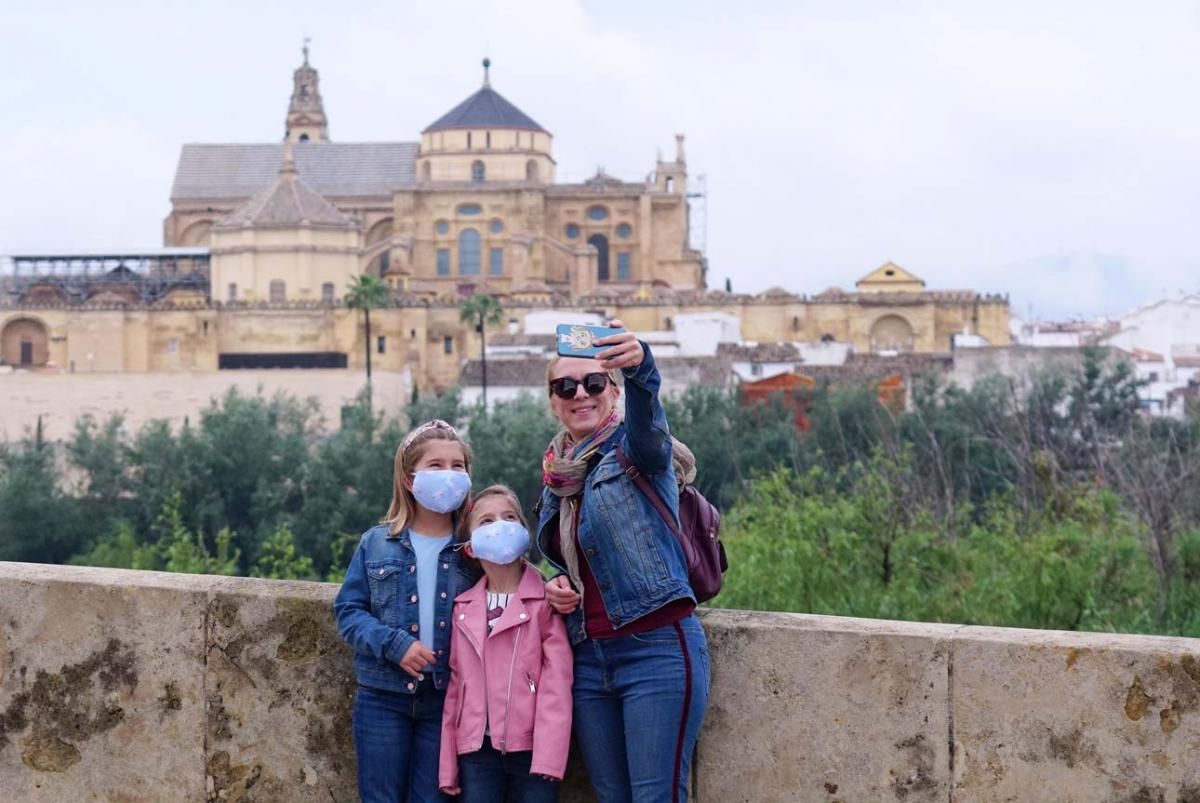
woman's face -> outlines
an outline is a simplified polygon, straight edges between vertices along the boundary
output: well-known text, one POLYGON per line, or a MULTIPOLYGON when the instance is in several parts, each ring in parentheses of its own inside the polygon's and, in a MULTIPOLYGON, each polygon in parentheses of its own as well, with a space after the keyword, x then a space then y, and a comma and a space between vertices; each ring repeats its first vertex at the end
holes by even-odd
POLYGON ((582 385, 584 377, 590 373, 599 373, 607 375, 596 360, 589 358, 563 357, 556 362, 551 373, 551 380, 567 377, 575 379, 579 384, 573 399, 561 399, 555 394, 550 394, 550 406, 552 414, 560 421, 576 442, 589 435, 611 414, 616 404, 618 389, 610 382, 598 396, 588 396, 582 385))

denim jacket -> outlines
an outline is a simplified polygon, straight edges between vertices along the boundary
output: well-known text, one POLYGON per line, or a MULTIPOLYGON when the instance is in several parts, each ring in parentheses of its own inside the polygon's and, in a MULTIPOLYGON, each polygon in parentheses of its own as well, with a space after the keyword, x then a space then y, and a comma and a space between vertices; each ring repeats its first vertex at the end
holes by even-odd
MULTIPOLYGON (((614 449, 621 443, 630 460, 650 481, 678 521, 678 490, 673 463, 671 440, 665 413, 657 397, 662 380, 648 346, 642 342, 646 357, 638 368, 624 370, 625 421, 600 448, 601 459, 591 469, 584 483, 577 532, 583 556, 594 574, 610 621, 615 629, 627 625, 674 600, 685 597, 694 600, 682 548, 655 508, 619 465, 614 449)), ((545 555, 559 515, 561 499, 544 487, 539 506, 537 530, 539 547, 545 555)), ((573 645, 586 638, 582 606, 566 617, 568 632, 573 645)), ((547 558, 562 573, 565 569, 547 558)))
MULTIPOLYGON (((420 683, 400 667, 399 663, 419 633, 419 609, 416 558, 407 529, 395 536, 389 535, 389 524, 380 524, 363 534, 334 602, 334 610, 340 634, 354 651, 357 682, 363 686, 395 692, 414 693, 420 683)), ((432 672, 434 688, 444 690, 448 684, 452 605, 456 596, 473 585, 476 579, 451 542, 440 552, 434 613, 435 632, 434 643, 429 646, 437 657, 432 672)))

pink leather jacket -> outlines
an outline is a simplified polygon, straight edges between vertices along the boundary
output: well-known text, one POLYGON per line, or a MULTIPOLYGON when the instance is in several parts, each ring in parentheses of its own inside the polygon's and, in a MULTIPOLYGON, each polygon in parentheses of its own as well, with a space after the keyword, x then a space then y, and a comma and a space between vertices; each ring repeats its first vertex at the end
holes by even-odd
POLYGON ((531 773, 562 779, 566 767, 572 720, 573 657, 564 622, 546 601, 544 579, 536 569, 527 564, 518 588, 490 633, 487 626, 486 577, 455 598, 450 660, 451 677, 446 694, 442 726, 439 781, 441 787, 458 787, 458 755, 477 751, 483 746, 485 721, 488 725, 492 746, 500 752, 532 751, 531 773))

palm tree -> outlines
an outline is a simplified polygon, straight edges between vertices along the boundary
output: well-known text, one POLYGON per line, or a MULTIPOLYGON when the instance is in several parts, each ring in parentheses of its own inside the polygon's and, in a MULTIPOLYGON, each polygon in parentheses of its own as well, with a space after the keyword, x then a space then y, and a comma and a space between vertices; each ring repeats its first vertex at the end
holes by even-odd
POLYGON ((366 342, 366 369, 368 386, 370 385, 372 372, 371 359, 371 332, 370 309, 386 306, 391 292, 387 284, 375 275, 364 274, 351 279, 344 298, 345 305, 353 309, 362 309, 364 313, 366 342))
POLYGON ((474 322, 481 339, 482 393, 483 406, 486 411, 487 405, 487 381, 486 338, 485 329, 486 325, 498 326, 502 320, 503 308, 500 302, 493 296, 478 292, 461 302, 460 308, 460 319, 465 322, 474 322))

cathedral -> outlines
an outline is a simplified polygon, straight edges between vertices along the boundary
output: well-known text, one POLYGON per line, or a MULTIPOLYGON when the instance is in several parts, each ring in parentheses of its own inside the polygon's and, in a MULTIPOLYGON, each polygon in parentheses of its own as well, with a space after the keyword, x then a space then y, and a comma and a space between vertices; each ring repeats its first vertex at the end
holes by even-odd
MULTIPOLYGON (((1008 298, 958 290, 927 290, 921 278, 889 262, 869 272, 850 292, 835 288, 810 296, 776 286, 754 296, 706 286, 706 256, 692 246, 685 137, 676 134, 673 160, 658 159, 644 180, 628 181, 600 172, 581 183, 557 183, 552 133, 494 89, 486 59, 480 88, 432 122, 411 142, 342 143, 331 138, 317 71, 310 63, 307 49, 296 71, 279 141, 266 144, 183 144, 170 193, 171 210, 163 224, 163 245, 131 253, 48 253, 0 257, 0 365, 66 372, 200 372, 240 368, 363 368, 368 350, 375 370, 409 372, 419 388, 444 388, 457 382, 464 359, 479 352, 479 334, 458 315, 461 299, 481 291, 501 300, 508 332, 521 332, 527 313, 550 310, 621 317, 635 331, 671 331, 680 315, 725 313, 739 320, 741 337, 756 343, 838 341, 860 352, 946 353, 961 334, 995 345, 1008 344, 1008 298), (351 281, 365 274, 380 277, 391 289, 387 305, 371 314, 370 342, 360 312, 346 307, 342 297, 351 281)), ((802 283, 804 270, 798 265, 782 273, 789 285, 802 283)))
POLYGON ((556 183, 552 134, 491 86, 487 59, 481 88, 426 127, 417 142, 342 143, 331 140, 316 69, 307 61, 295 71, 282 143, 184 145, 171 193, 172 210, 164 225, 164 245, 212 247, 214 301, 326 301, 339 294, 352 274, 378 274, 404 294, 432 298, 453 297, 479 290, 533 302, 585 295, 598 289, 621 295, 646 285, 692 291, 704 286, 703 256, 688 245, 687 176, 683 135, 677 135, 675 161, 658 161, 646 181, 628 182, 600 173, 580 184, 556 183), (284 226, 305 228, 311 250, 299 272, 281 253, 295 255, 304 243, 281 244, 275 232, 284 226))

